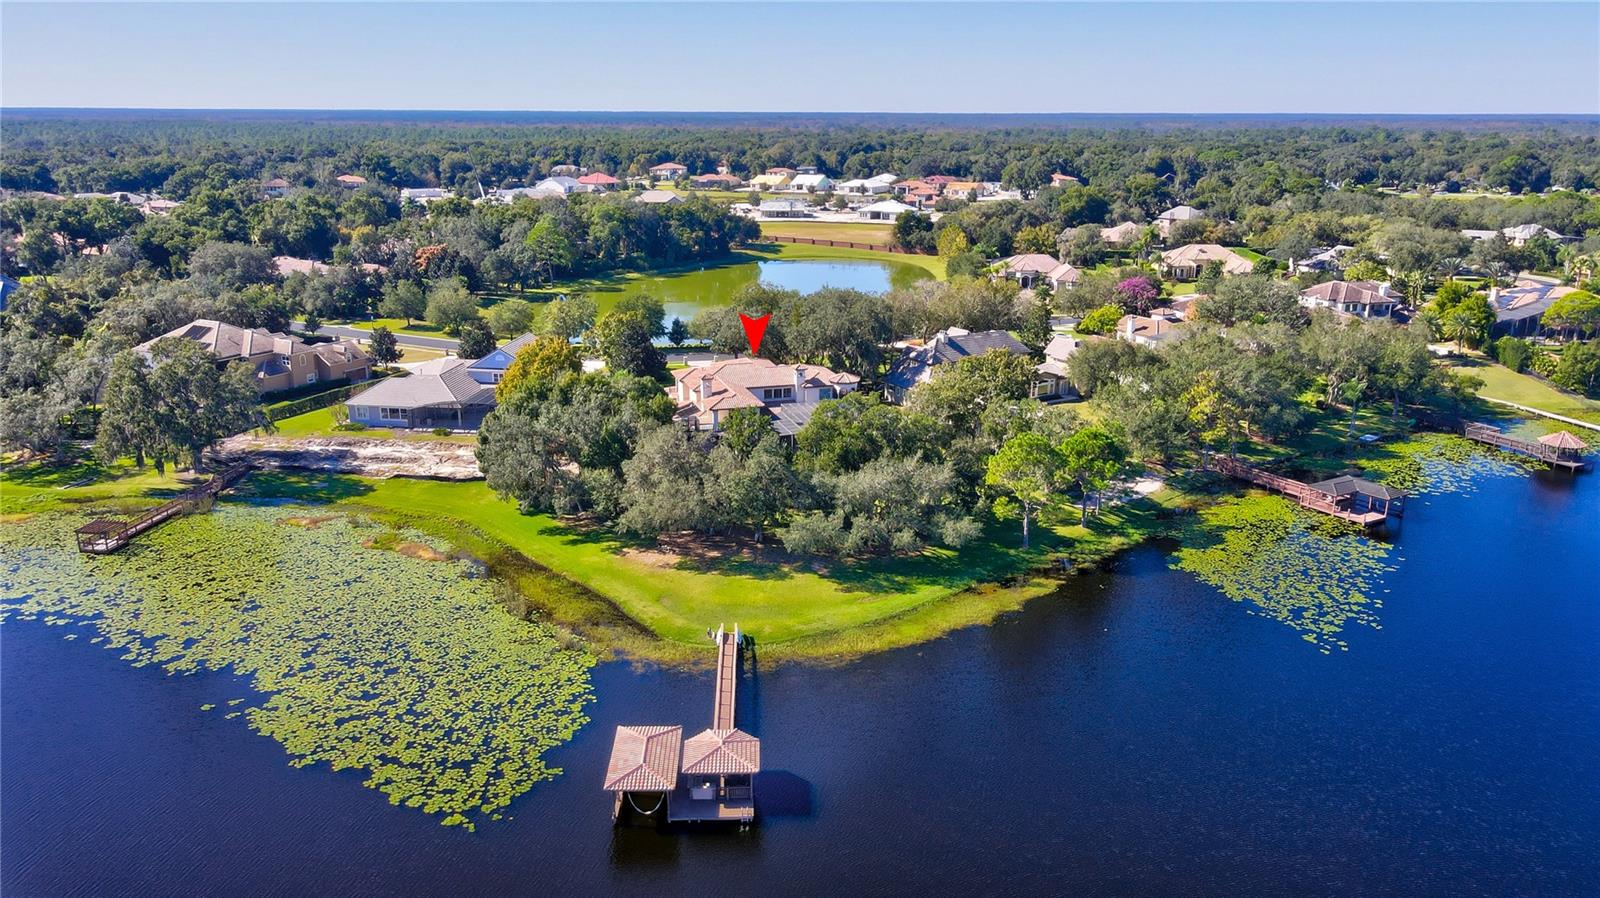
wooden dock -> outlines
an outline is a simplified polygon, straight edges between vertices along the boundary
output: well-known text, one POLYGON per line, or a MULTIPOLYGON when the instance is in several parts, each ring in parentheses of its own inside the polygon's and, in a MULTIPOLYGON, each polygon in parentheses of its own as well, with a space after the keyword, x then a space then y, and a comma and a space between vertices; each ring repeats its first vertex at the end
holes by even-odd
POLYGON ((714 704, 712 730, 730 730, 735 728, 735 707, 736 687, 741 635, 736 624, 732 633, 720 627, 714 637, 718 647, 718 659, 714 691, 714 704))
POLYGON ((1580 453, 1588 447, 1565 430, 1558 433, 1569 438, 1573 445, 1565 447, 1544 442, 1524 440, 1512 437, 1489 424, 1478 422, 1468 422, 1462 431, 1467 439, 1493 446, 1502 450, 1524 455, 1574 472, 1584 470, 1588 464, 1580 453))
POLYGON ((1384 524, 1389 518, 1401 516, 1404 492, 1352 477, 1337 478, 1318 484, 1312 484, 1268 472, 1226 456, 1216 456, 1211 459, 1211 466, 1220 473, 1284 495, 1295 500, 1302 507, 1338 518, 1365 528, 1371 528, 1384 524))
POLYGON ((207 508, 217 495, 232 486, 251 469, 250 462, 240 462, 216 474, 207 482, 178 494, 172 499, 129 520, 111 519, 96 519, 75 530, 79 552, 101 555, 113 553, 128 545, 138 536, 176 517, 207 508))

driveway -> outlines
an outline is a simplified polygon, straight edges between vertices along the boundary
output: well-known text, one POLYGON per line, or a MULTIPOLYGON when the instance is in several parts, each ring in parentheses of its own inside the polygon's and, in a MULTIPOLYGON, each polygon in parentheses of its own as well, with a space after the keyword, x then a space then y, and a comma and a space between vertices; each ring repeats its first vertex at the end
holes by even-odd
MULTIPOLYGON (((450 338, 416 335, 395 331, 394 336, 399 345, 454 352, 458 349, 459 341, 450 338)), ((371 331, 348 326, 325 324, 318 329, 317 334, 363 341, 370 339, 371 331)), ((304 324, 300 321, 292 321, 290 327, 304 331, 304 324)))

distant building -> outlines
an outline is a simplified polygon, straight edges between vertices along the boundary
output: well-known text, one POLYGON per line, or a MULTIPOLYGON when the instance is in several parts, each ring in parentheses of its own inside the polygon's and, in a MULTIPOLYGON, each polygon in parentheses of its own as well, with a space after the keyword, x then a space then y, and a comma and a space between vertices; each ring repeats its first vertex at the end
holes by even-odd
POLYGON ((858 216, 864 220, 873 221, 895 221, 901 213, 917 211, 915 207, 895 200, 886 199, 863 206, 857 210, 858 216))
POLYGON ((532 191, 537 194, 553 196, 564 196, 584 190, 584 186, 575 178, 565 175, 548 177, 539 181, 533 186, 532 191))
POLYGON ((287 180, 280 178, 273 178, 262 182, 261 189, 263 195, 272 198, 280 198, 286 195, 292 189, 292 185, 287 180))
POLYGON ((1156 224, 1159 233, 1163 240, 1169 239, 1172 226, 1183 221, 1201 220, 1206 217, 1205 213, 1191 206, 1185 205, 1180 205, 1167 210, 1157 217, 1156 224))
POLYGON ((1070 381, 1068 366, 1070 358, 1083 344, 1084 340, 1071 336, 1058 334, 1053 337, 1045 349, 1045 361, 1035 366, 1035 378, 1031 391, 1033 398, 1049 402, 1070 400, 1079 398, 1078 391, 1070 381))
POLYGON ((645 190, 633 198, 633 202, 646 204, 665 205, 679 204, 683 202, 682 198, 672 191, 664 190, 645 190))
POLYGON ((1075 286, 1081 276, 1081 271, 1068 263, 1062 262, 1053 256, 1035 253, 1015 255, 1002 260, 1002 276, 1008 279, 1016 280, 1022 288, 1031 288, 1045 284, 1055 291, 1070 289, 1075 286))
POLYGON ((1315 248, 1303 259, 1290 261, 1290 274, 1332 272, 1342 270, 1341 258, 1354 248, 1345 244, 1326 248, 1315 248))
POLYGON ((1051 178, 1051 186, 1060 188, 1064 187, 1081 185, 1081 180, 1076 177, 1060 173, 1052 173, 1051 178))
POLYGON ((1341 316, 1367 319, 1392 317, 1400 303, 1398 297, 1391 295, 1391 284, 1369 281, 1329 281, 1317 285, 1300 292, 1299 303, 1306 308, 1321 308, 1328 309, 1341 316))
POLYGON ((620 187, 621 183, 617 178, 602 172, 592 172, 581 176, 576 179, 578 183, 594 192, 598 192, 614 190, 620 187))
POLYGON ((648 168, 650 175, 656 179, 674 181, 681 179, 686 175, 688 170, 686 166, 675 162, 666 162, 648 168))
POLYGON ((357 189, 363 187, 368 183, 367 179, 359 175, 347 174, 340 174, 335 179, 336 183, 342 188, 347 189, 357 189))
POLYGON ((1531 240, 1541 236, 1555 242, 1569 242, 1579 238, 1566 236, 1541 225, 1531 223, 1505 228, 1498 231, 1490 230, 1465 229, 1460 232, 1463 236, 1476 240, 1489 240, 1498 235, 1503 236, 1512 246, 1521 247, 1531 240))
POLYGON ((453 194, 448 190, 437 187, 425 187, 421 188, 401 188, 400 193, 401 202, 413 202, 424 205, 440 200, 450 198, 453 194))
POLYGON ((768 171, 750 179, 750 187, 757 190, 770 191, 778 191, 787 186, 795 173, 792 169, 769 169, 768 171))
POLYGON ((1141 234, 1146 230, 1147 226, 1128 221, 1117 225, 1100 229, 1100 236, 1103 243, 1107 246, 1113 248, 1123 248, 1137 241, 1141 234))
POLYGON ((803 218, 811 216, 812 208, 806 201, 791 199, 780 199, 776 200, 764 200, 756 207, 758 215, 763 218, 803 218))
POLYGON ((147 356, 157 341, 170 338, 184 339, 200 344, 222 364, 242 361, 254 367, 258 393, 267 394, 322 383, 366 380, 370 372, 369 358, 359 346, 349 341, 311 344, 297 337, 268 331, 263 328, 247 329, 211 319, 197 319, 134 348, 147 356))
POLYGON ((886 398, 893 402, 903 402, 912 388, 931 379, 937 366, 958 362, 963 358, 980 355, 994 350, 1025 356, 1030 354, 1028 348, 1006 331, 997 330, 974 332, 954 327, 938 333, 923 345, 907 347, 896 360, 884 380, 886 398))
POLYGON ((696 175, 691 180, 691 186, 698 189, 710 189, 735 190, 741 187, 744 182, 735 175, 723 173, 696 175))
POLYGON ((788 189, 794 192, 830 192, 834 186, 834 182, 825 175, 813 172, 798 174, 790 181, 788 189))
POLYGON ((1491 288, 1488 295, 1489 304, 1495 311, 1496 321, 1491 330, 1492 339, 1504 336, 1531 337, 1540 334, 1543 330, 1542 316, 1557 299, 1573 291, 1571 287, 1543 284, 1525 284, 1507 289, 1491 288))
POLYGON ((1165 343, 1174 342, 1189 334, 1181 319, 1164 315, 1153 316, 1124 315, 1117 323, 1116 338, 1137 345, 1153 348, 1165 343))

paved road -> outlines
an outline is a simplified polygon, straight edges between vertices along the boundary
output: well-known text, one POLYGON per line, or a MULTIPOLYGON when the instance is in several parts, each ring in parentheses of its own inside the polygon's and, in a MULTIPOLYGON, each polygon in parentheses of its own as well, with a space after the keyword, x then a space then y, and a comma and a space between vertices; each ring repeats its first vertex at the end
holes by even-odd
MULTIPOLYGON (((401 345, 438 350, 455 351, 460 342, 452 338, 415 335, 402 332, 393 332, 397 343, 401 345)), ((317 334, 365 341, 370 338, 370 331, 348 326, 325 324, 318 329, 317 334)), ((290 323, 294 329, 303 330, 303 322, 295 321, 290 323)))

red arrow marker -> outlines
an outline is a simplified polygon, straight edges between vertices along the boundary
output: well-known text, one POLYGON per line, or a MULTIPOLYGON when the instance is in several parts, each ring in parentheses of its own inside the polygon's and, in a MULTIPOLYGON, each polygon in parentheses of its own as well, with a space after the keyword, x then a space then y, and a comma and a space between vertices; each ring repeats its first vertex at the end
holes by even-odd
POLYGON ((750 353, 753 358, 758 353, 760 345, 771 316, 769 313, 756 319, 739 312, 740 319, 750 345, 750 353))

